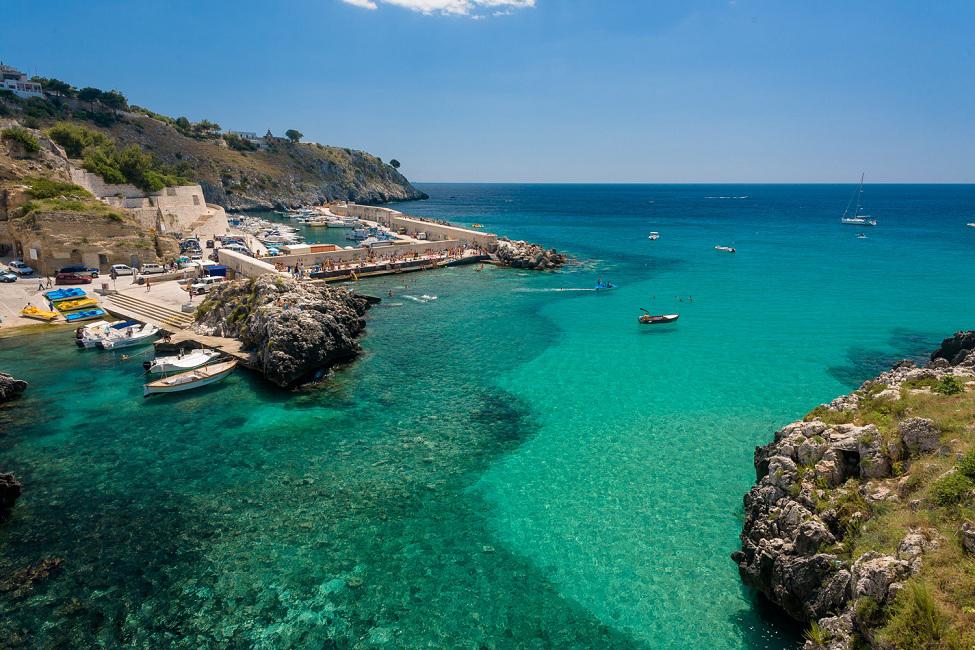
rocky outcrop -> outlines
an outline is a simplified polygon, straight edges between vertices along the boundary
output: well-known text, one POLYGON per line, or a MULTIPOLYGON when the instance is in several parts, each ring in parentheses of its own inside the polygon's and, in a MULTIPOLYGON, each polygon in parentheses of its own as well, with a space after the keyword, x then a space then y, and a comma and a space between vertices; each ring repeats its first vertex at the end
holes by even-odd
POLYGON ((11 400, 20 395, 27 389, 28 385, 26 381, 17 379, 7 374, 0 372, 0 403, 11 400))
MULTIPOLYGON (((811 647, 848 648, 854 635, 870 638, 854 614, 856 599, 868 597, 881 607, 889 604, 906 579, 919 572, 925 552, 941 543, 933 530, 911 530, 901 541, 894 555, 867 553, 852 559, 842 544, 870 514, 870 504, 883 501, 898 502, 898 479, 893 477, 895 466, 942 449, 941 432, 931 420, 915 417, 902 420, 892 437, 885 439, 874 425, 828 424, 816 416, 807 421, 793 422, 775 433, 774 441, 755 450, 756 485, 744 496, 745 521, 741 538, 741 549, 732 555, 744 582, 759 591, 794 618, 803 622, 817 622, 830 638, 828 645, 811 647)), ((950 374, 962 383, 975 379, 967 351, 970 339, 967 332, 946 340, 925 369, 904 361, 851 393, 818 408, 812 415, 842 414, 874 399, 897 398, 919 380, 939 381, 950 374)), ((975 526, 960 530, 962 545, 975 551, 975 526)))
POLYGON ((198 309, 196 329, 200 333, 237 338, 255 353, 258 367, 270 381, 287 388, 337 364, 354 358, 361 350, 356 338, 365 328, 364 316, 369 304, 367 299, 345 290, 299 282, 291 278, 275 274, 266 274, 254 280, 240 280, 219 285, 198 309))
MULTIPOLYGON (((975 330, 958 331, 951 337, 943 340, 939 349, 932 353, 931 360, 943 359, 956 366, 965 363, 970 352, 975 349, 975 330)), ((975 356, 973 356, 972 362, 975 362, 975 356)))
POLYGON ((21 496, 22 490, 22 486, 11 473, 0 473, 0 523, 7 520, 17 500, 21 496))
POLYGON ((513 241, 502 237, 498 242, 494 255, 502 264, 516 268, 521 268, 539 270, 548 270, 557 268, 565 264, 569 259, 563 254, 559 253, 554 249, 545 249, 538 245, 523 241, 513 241))

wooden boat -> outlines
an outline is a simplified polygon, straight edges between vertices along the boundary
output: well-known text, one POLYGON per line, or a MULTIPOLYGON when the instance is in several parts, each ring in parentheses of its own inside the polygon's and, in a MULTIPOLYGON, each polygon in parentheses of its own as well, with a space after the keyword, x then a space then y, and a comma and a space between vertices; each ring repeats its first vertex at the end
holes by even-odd
POLYGON ((59 302, 55 303, 55 308, 59 311, 63 312, 76 311, 82 309, 90 308, 98 306, 98 302, 95 298, 84 297, 79 299, 57 301, 59 302))
POLYGON ((220 381, 233 372, 237 365, 237 360, 231 360, 205 366, 146 383, 144 387, 144 396, 159 393, 169 393, 185 391, 211 384, 220 381))
POLYGON ((59 316, 58 312, 54 311, 47 311, 31 305, 23 308, 20 312, 24 317, 50 322, 59 316))
POLYGON ((640 308, 645 313, 640 316, 638 320, 640 324, 657 325, 675 322, 679 318, 679 314, 652 315, 647 310, 640 308))
POLYGON ((54 303, 65 300, 70 300, 82 298, 86 296, 86 292, 82 289, 78 288, 65 288, 45 292, 43 295, 50 301, 54 303))
POLYGON ((95 309, 71 312, 64 315, 66 321, 70 323, 91 320, 105 316, 106 312, 100 308, 95 309))
POLYGON ((183 354, 155 358, 153 361, 145 361, 143 366, 147 373, 156 374, 170 372, 182 372, 202 366, 215 361, 222 355, 219 351, 208 349, 196 349, 183 354))
POLYGON ((721 245, 713 247, 715 250, 725 252, 736 253, 736 249, 734 247, 724 246, 719 246, 721 245))
POLYGON ((153 325, 147 324, 143 324, 122 329, 110 331, 108 335, 97 343, 103 349, 108 350, 134 346, 151 343, 153 338, 158 334, 159 328, 153 325))

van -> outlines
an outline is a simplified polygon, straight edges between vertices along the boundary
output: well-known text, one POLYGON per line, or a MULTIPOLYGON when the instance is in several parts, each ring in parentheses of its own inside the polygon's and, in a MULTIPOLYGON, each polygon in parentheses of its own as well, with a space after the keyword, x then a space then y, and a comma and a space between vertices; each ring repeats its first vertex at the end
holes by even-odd
POLYGON ((223 282, 226 278, 219 276, 205 276, 197 279, 191 286, 191 293, 196 294, 203 294, 208 293, 211 288, 215 285, 223 282))
POLYGON ((143 264, 140 268, 140 273, 144 275, 149 274, 154 274, 165 273, 166 269, 162 265, 156 264, 143 264))

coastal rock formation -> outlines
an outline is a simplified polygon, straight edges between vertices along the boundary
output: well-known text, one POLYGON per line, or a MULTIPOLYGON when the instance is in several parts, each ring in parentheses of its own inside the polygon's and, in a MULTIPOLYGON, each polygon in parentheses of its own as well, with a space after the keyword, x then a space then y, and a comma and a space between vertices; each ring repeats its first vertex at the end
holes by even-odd
POLYGON ((500 238, 494 253, 496 257, 502 264, 516 268, 522 268, 538 270, 545 270, 557 268, 565 264, 568 259, 564 254, 559 253, 554 249, 547 250, 538 245, 523 241, 513 241, 506 238, 500 238))
POLYGON ((238 338, 248 348, 255 352, 259 368, 269 380, 282 387, 290 386, 338 363, 350 360, 361 351, 356 339, 366 326, 364 316, 369 304, 367 299, 344 290, 298 282, 292 278, 274 274, 266 274, 254 280, 241 280, 222 284, 212 291, 197 312, 197 331, 204 334, 238 338))
POLYGON ((17 379, 5 373, 0 372, 0 404, 13 399, 21 394, 27 389, 28 385, 26 381, 17 379))
POLYGON ((8 519, 17 499, 21 496, 22 490, 22 486, 11 473, 0 473, 0 524, 8 519))
MULTIPOLYGON (((945 341, 925 369, 904 361, 852 392, 814 410, 806 419, 783 427, 769 444, 755 448, 756 485, 744 496, 745 521, 741 538, 741 549, 732 554, 744 582, 764 594, 797 621, 816 624, 818 642, 807 641, 807 649, 847 649, 856 641, 876 648, 873 629, 882 623, 857 616, 857 607, 885 611, 908 580, 923 570, 925 554, 943 545, 938 531, 928 528, 911 528, 890 553, 865 552, 853 557, 851 551, 865 521, 873 516, 875 503, 888 508, 902 504, 911 487, 909 472, 912 464, 941 453, 947 444, 941 430, 930 418, 906 417, 882 430, 874 424, 856 424, 855 414, 892 411, 886 406, 915 393, 928 396, 958 394, 975 376, 968 359, 975 337, 968 331, 945 341)), ((975 552, 975 526, 966 522, 959 527, 959 545, 975 552)), ((910 505, 912 511, 926 504, 914 499, 910 505)))

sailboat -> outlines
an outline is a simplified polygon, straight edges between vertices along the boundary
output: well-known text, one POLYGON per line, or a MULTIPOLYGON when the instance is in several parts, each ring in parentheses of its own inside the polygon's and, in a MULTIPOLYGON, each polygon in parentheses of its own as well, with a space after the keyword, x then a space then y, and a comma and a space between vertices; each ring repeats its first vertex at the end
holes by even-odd
POLYGON ((841 219, 841 224, 852 225, 856 225, 877 226, 877 221, 868 216, 862 215, 860 213, 862 209, 861 201, 863 188, 864 175, 863 173, 857 190, 851 198, 841 219), (854 203, 855 199, 856 205, 851 213, 851 207, 854 203))

